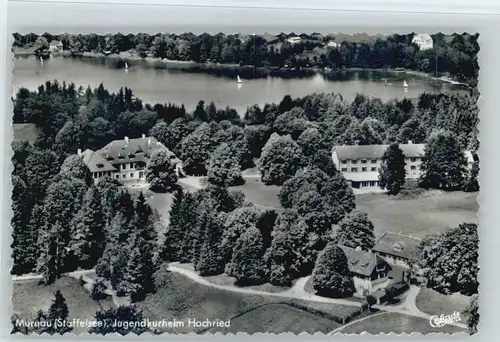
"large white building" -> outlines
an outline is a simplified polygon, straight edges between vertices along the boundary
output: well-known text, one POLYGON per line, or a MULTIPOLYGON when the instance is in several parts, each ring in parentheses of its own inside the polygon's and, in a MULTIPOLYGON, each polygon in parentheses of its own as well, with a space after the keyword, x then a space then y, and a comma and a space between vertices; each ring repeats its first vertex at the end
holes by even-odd
MULTIPOLYGON (((382 157, 389 145, 345 145, 343 146, 334 146, 332 153, 332 159, 338 170, 340 170, 352 188, 375 188, 379 186, 379 168, 381 167, 382 157)), ((407 179, 419 179, 421 174, 421 168, 422 160, 425 154, 425 144, 415 144, 410 141, 406 144, 399 144, 399 148, 402 150, 405 157, 406 167, 405 165, 407 179)), ((466 151, 466 156, 468 163, 471 168, 474 161, 471 153, 466 151)))
POLYGON ((126 137, 122 140, 116 140, 111 142, 101 149, 97 151, 93 151, 89 149, 82 152, 79 148, 78 153, 91 172, 93 177, 96 182, 102 177, 109 176, 118 180, 123 183, 145 183, 145 172, 148 161, 154 151, 161 150, 166 151, 170 156, 171 161, 175 164, 177 173, 182 172, 182 162, 165 146, 153 137, 147 137, 143 134, 141 138, 130 139, 126 137))
POLYGON ((418 45, 420 50, 425 50, 434 48, 433 47, 433 41, 432 37, 428 34, 415 34, 411 42, 417 45, 418 45))

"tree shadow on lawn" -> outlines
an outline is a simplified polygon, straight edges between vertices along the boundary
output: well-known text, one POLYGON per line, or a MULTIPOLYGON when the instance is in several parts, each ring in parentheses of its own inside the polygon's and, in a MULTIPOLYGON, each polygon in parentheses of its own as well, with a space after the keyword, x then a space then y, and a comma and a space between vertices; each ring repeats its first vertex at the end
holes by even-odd
MULTIPOLYGON (((31 281, 14 282, 13 286, 11 299, 14 312, 18 313, 20 317, 24 317, 30 319, 34 317, 39 309, 47 311, 50 307, 54 298, 54 293, 59 289, 66 300, 68 308, 70 320, 76 319, 93 321, 95 313, 99 310, 113 308, 114 304, 111 298, 95 301, 91 298, 91 294, 82 286, 80 285, 78 280, 64 276, 51 285, 39 285, 37 280, 31 281)), ((74 334, 87 333, 88 327, 75 327, 74 334)))

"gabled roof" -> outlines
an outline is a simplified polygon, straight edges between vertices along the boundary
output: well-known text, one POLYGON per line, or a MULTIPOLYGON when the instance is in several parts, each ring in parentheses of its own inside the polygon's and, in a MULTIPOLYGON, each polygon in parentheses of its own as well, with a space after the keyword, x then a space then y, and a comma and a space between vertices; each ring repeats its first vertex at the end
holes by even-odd
POLYGON ((172 162, 177 163, 181 161, 165 146, 153 137, 143 137, 141 138, 129 139, 127 138, 113 141, 108 144, 97 152, 110 163, 113 165, 131 162, 146 162, 153 152, 157 150, 162 150, 167 151, 168 154, 173 157, 172 162))
POLYGON ((387 262, 381 258, 371 251, 367 251, 348 247, 344 246, 339 246, 344 252, 348 260, 349 268, 352 273, 358 274, 364 276, 370 276, 378 265, 387 264, 387 262))
MULTIPOLYGON (((339 159, 381 159, 383 154, 390 145, 344 145, 342 146, 334 146, 334 150, 335 150, 339 159)), ((425 144, 415 144, 399 144, 399 148, 402 150, 404 155, 409 158, 414 157, 422 157, 426 154, 424 152, 425 144)))
POLYGON ((372 250, 376 252, 379 252, 400 257, 407 259, 414 257, 418 253, 417 249, 421 241, 419 238, 413 237, 392 232, 385 232, 378 240, 372 250))
POLYGON ((112 165, 98 153, 88 149, 82 153, 82 157, 84 162, 87 166, 91 172, 99 172, 112 171, 116 171, 116 168, 112 165))

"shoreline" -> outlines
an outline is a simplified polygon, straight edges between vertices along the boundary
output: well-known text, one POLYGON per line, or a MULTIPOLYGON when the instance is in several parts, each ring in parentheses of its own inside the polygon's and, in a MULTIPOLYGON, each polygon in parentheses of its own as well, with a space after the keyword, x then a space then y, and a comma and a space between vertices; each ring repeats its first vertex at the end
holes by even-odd
MULTIPOLYGON (((247 78, 262 78, 268 76, 282 77, 288 75, 296 73, 301 73, 303 77, 321 73, 321 74, 351 72, 373 72, 406 73, 406 74, 451 84, 473 88, 468 83, 460 82, 444 76, 436 76, 420 71, 408 69, 360 68, 331 69, 314 67, 302 68, 298 70, 290 68, 282 68, 265 66, 255 67, 251 65, 245 65, 207 62, 201 63, 193 61, 173 60, 159 58, 148 56, 143 58, 136 54, 126 52, 118 54, 108 54, 92 52, 85 52, 77 56, 72 56, 68 50, 51 55, 51 57, 100 59, 113 61, 119 64, 134 62, 138 62, 142 64, 141 66, 179 70, 187 72, 214 73, 220 72, 241 73, 243 78, 251 73, 253 77, 247 78), (260 75, 255 75, 256 71, 260 75)), ((19 51, 12 51, 14 57, 28 57, 37 55, 32 51, 19 51)))

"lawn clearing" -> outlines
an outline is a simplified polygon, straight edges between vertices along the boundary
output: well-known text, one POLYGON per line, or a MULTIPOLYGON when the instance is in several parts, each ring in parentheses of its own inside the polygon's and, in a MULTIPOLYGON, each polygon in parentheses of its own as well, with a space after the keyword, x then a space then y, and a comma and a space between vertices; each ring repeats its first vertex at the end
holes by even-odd
POLYGON ((438 233, 457 226, 462 222, 478 223, 477 213, 479 208, 476 198, 478 193, 427 191, 416 198, 402 199, 392 197, 385 194, 365 194, 356 196, 357 209, 367 213, 375 227, 375 235, 379 236, 386 231, 399 232, 421 238, 431 233, 438 233))
MULTIPOLYGON (((235 277, 229 276, 226 274, 222 274, 218 275, 205 277, 204 278, 210 282, 218 285, 238 287, 239 286, 235 285, 236 279, 235 277)), ((286 291, 290 289, 289 287, 285 287, 273 285, 269 283, 265 283, 259 285, 245 286, 242 288, 247 288, 273 293, 278 293, 286 291)))
MULTIPOLYGON (((54 283, 50 285, 38 285, 38 280, 13 282, 12 299, 13 310, 21 317, 32 319, 36 314, 39 309, 47 311, 52 303, 56 291, 60 290, 63 296, 66 300, 69 312, 69 320, 76 319, 93 321, 95 313, 102 309, 108 309, 114 307, 111 297, 105 300, 97 301, 92 300, 89 293, 83 287, 79 285, 78 280, 63 276, 54 283)), ((75 327, 74 334, 85 333, 89 330, 86 327, 75 327)))
POLYGON ((259 295, 250 295, 217 289, 202 285, 180 274, 167 271, 165 265, 156 273, 157 290, 155 294, 150 295, 142 302, 138 304, 144 311, 144 315, 151 320, 175 320, 184 322, 184 327, 170 328, 165 327, 158 330, 172 333, 199 332, 204 328, 189 327, 188 323, 189 319, 204 320, 231 320, 231 327, 242 329, 250 333, 260 331, 260 327, 265 327, 265 331, 274 331, 278 329, 282 332, 289 328, 286 317, 292 317, 297 325, 302 321, 309 322, 309 326, 316 330, 320 329, 312 324, 318 324, 321 329, 331 327, 331 331, 339 325, 332 320, 293 306, 289 304, 294 302, 303 306, 308 306, 318 311, 344 316, 350 313, 353 308, 349 307, 328 305, 319 305, 323 303, 313 303, 309 305, 303 301, 295 301, 275 297, 259 295), (262 307, 262 309, 253 314, 250 313, 262 307), (251 323, 246 327, 244 321, 251 323), (320 323, 311 323, 315 321, 320 323))
POLYGON ((397 334, 406 333, 410 334, 415 332, 424 334, 431 333, 441 333, 452 334, 462 332, 468 333, 467 331, 458 327, 447 325, 443 327, 438 327, 434 328, 430 326, 429 320, 421 318, 409 316, 397 313, 385 313, 387 314, 376 315, 359 322, 347 326, 339 331, 337 332, 344 334, 359 334, 365 332, 370 334, 389 333, 395 333, 397 334))
POLYGON ((332 320, 320 317, 301 309, 285 304, 268 304, 231 319, 231 326, 228 328, 214 328, 208 331, 210 333, 220 332, 227 333, 236 333, 240 332, 247 333, 284 333, 291 332, 297 334, 304 332, 312 334, 318 332, 326 333, 336 328, 340 325, 332 320))
POLYGON ((29 123, 24 123, 22 124, 12 124, 13 130, 14 141, 29 142, 31 145, 35 142, 39 135, 39 132, 35 124, 29 123))
POLYGON ((241 190, 244 194, 246 199, 256 205, 265 208, 283 210, 279 201, 278 194, 281 189, 281 186, 271 185, 266 185, 258 178, 246 178, 244 185, 230 187, 231 190, 241 190))
POLYGON ((416 299, 416 304, 419 310, 430 315, 439 315, 443 314, 445 315, 452 314, 456 311, 460 312, 463 321, 466 317, 462 314, 465 309, 470 303, 471 297, 466 296, 458 293, 447 295, 442 294, 430 288, 421 288, 421 289, 416 299))

